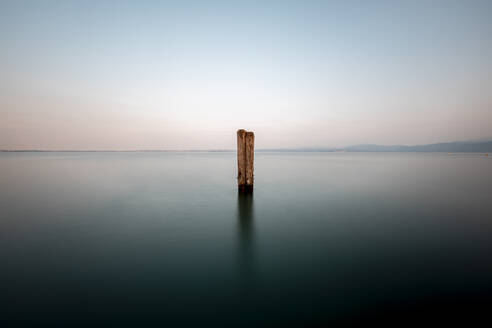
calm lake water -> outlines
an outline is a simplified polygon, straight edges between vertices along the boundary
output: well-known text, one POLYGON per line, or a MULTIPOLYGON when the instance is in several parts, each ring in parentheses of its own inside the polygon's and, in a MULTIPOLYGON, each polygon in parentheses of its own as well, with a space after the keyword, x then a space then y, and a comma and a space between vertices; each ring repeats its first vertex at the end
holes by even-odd
POLYGON ((26 324, 69 327, 80 323, 122 326, 305 326, 384 317, 402 321, 422 313, 452 317, 456 310, 481 311, 492 301, 492 159, 481 154, 351 153, 257 153, 255 160, 255 195, 239 197, 237 193, 235 153, 151 153, 147 152, 95 153, 0 153, 0 276, 1 324, 26 324))

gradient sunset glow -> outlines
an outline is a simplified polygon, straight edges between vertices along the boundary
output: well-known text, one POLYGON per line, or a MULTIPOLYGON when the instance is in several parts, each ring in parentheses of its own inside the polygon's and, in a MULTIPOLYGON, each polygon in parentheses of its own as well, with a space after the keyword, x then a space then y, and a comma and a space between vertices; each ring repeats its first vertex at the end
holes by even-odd
POLYGON ((397 144, 418 144, 491 137, 492 133, 492 1, 486 1, 195 1, 0 1, 0 149, 90 150, 175 149, 234 149, 236 129, 242 128, 255 131, 258 148, 341 146, 360 143, 397 144))

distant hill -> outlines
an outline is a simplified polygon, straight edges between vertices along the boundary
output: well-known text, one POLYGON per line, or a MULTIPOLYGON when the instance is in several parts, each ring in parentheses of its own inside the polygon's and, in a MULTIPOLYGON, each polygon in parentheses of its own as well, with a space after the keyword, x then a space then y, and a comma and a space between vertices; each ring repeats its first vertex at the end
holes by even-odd
POLYGON ((426 145, 416 145, 412 146, 402 145, 386 145, 364 144, 339 148, 327 147, 292 148, 272 149, 258 149, 257 152, 333 152, 337 151, 354 152, 452 152, 485 153, 492 153, 492 138, 486 139, 468 141, 454 142, 430 144, 426 145))
POLYGON ((357 145, 344 148, 343 150, 351 152, 471 152, 484 153, 492 152, 492 141, 471 141, 469 142, 458 142, 440 143, 424 145, 407 146, 403 145, 392 145, 388 146, 376 145, 357 145))

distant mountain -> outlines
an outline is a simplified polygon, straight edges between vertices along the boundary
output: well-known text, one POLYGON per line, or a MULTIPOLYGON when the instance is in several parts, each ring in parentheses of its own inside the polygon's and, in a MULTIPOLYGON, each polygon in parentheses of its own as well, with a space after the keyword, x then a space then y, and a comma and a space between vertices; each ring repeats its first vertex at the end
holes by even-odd
POLYGON ((402 145, 387 145, 365 144, 351 146, 339 148, 327 147, 292 148, 272 149, 258 149, 257 152, 333 152, 337 151, 354 152, 452 152, 485 153, 492 153, 492 138, 468 141, 441 143, 422 145, 416 145, 412 146, 402 145))
POLYGON ((378 145, 357 145, 344 148, 343 150, 351 152, 468 152, 473 153, 492 152, 492 140, 487 141, 480 141, 458 142, 440 143, 424 145, 407 146, 403 145, 392 145, 388 146, 378 145))

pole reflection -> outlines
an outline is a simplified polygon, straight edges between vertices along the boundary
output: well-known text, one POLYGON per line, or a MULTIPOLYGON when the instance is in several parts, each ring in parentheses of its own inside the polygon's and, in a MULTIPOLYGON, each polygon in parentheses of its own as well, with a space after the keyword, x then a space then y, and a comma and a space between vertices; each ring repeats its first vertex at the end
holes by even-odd
POLYGON ((240 274, 243 282, 251 282, 254 274, 255 256, 255 252, 254 210, 253 194, 249 193, 243 194, 238 192, 238 213, 237 217, 238 233, 238 257, 240 274))

